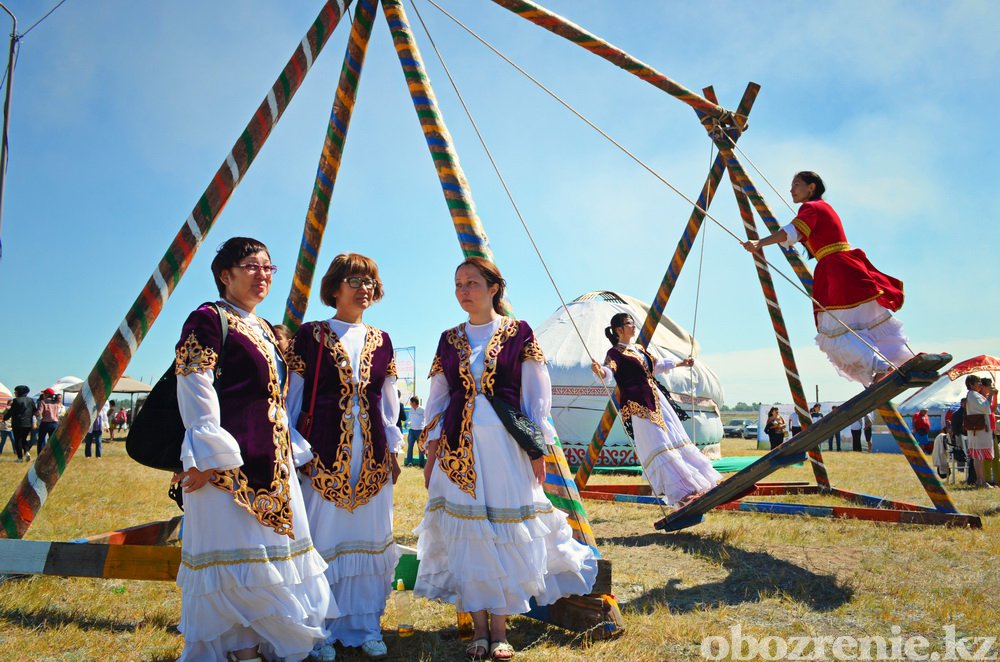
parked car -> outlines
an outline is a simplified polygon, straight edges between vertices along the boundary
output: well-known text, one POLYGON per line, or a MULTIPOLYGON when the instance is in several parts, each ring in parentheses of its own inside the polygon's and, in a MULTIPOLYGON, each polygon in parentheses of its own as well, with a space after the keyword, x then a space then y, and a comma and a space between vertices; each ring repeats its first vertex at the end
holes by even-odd
POLYGON ((758 439, 758 424, 754 422, 744 427, 742 435, 744 439, 758 439))
POLYGON ((748 419, 733 419, 724 425, 724 437, 735 437, 737 438, 742 437, 744 429, 748 423, 752 422, 748 419))

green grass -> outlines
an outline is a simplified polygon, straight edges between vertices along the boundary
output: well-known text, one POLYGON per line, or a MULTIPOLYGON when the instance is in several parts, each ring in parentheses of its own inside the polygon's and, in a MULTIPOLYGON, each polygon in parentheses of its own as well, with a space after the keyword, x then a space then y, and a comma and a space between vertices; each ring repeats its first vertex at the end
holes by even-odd
MULTIPOLYGON (((586 504, 603 555, 613 561, 614 591, 622 607, 628 632, 614 641, 595 641, 524 618, 512 618, 510 640, 527 660, 700 660, 700 641, 708 635, 728 636, 728 627, 740 624, 744 634, 755 636, 894 636, 890 626, 899 626, 902 636, 922 634, 937 646, 945 625, 955 625, 960 635, 997 635, 1000 605, 990 577, 1000 553, 1000 490, 972 490, 960 487, 951 492, 961 510, 983 516, 984 530, 888 525, 857 521, 722 513, 710 513, 703 524, 669 536, 654 531, 651 524, 662 516, 657 507, 591 502, 586 504)), ((179 589, 170 583, 41 577, 7 581, 0 586, 0 660, 166 660, 178 657, 184 643, 176 630, 180 605, 179 589)), ((64 540, 173 516, 178 510, 166 497, 167 474, 138 467, 125 457, 121 443, 109 444, 101 461, 76 456, 26 537, 38 540, 64 540)), ((930 504, 902 456, 830 453, 824 455, 834 485, 859 492, 930 504)), ((459 659, 465 644, 457 639, 452 608, 418 600, 413 607, 418 633, 402 641, 394 635, 395 613, 391 603, 384 620, 391 659, 459 659)), ((397 488, 395 505, 397 540, 412 546, 425 498, 420 472, 406 469, 397 488)), ((0 456, 0 488, 10 495, 27 468, 7 454, 0 456)), ((811 480, 809 467, 789 467, 773 475, 770 480, 811 480)), ((723 454, 758 454, 749 441, 725 440, 723 454)), ((838 503, 829 497, 790 497, 784 500, 821 504, 838 503)), ((624 476, 595 476, 594 483, 637 482, 624 476)), ((346 661, 364 659, 348 649, 337 657, 346 661)))

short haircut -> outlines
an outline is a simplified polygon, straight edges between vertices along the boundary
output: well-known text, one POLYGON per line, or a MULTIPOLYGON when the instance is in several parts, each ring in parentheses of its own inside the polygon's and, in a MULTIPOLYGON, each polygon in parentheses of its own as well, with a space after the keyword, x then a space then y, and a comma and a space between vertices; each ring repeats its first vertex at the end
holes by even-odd
POLYGON ((973 374, 971 374, 966 377, 965 382, 966 388, 972 388, 981 382, 981 378, 973 374))
POLYGON ((409 403, 419 405, 420 402, 418 397, 414 395, 409 399, 409 403))
POLYGON ((372 296, 372 301, 378 301, 382 298, 384 293, 382 281, 379 276, 378 267, 374 260, 366 256, 356 253, 343 253, 335 256, 321 282, 320 295, 321 301, 332 308, 337 308, 336 295, 341 283, 347 278, 354 277, 371 277, 376 283, 372 296))
POLYGON ((220 297, 225 297, 225 286, 221 279, 221 275, 224 270, 235 267, 244 259, 249 256, 262 251, 270 256, 266 245, 256 239, 245 237, 232 237, 220 245, 211 264, 211 268, 220 297))
POLYGON ((275 337, 290 341, 294 335, 289 327, 283 324, 278 324, 273 326, 273 330, 275 337))

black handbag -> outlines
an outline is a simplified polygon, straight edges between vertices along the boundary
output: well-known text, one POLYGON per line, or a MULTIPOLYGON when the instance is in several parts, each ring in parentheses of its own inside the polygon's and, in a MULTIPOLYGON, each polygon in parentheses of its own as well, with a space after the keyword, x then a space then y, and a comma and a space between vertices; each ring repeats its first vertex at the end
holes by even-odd
MULTIPOLYGON (((126 451, 131 458, 144 466, 176 473, 184 471, 180 456, 185 433, 185 428, 179 409, 177 394, 177 380, 173 363, 148 394, 141 409, 135 415, 126 438, 126 451)), ((225 311, 217 304, 213 304, 218 311, 221 323, 222 350, 217 361, 217 369, 221 367, 228 330, 228 323, 225 311)), ((218 391, 219 382, 218 377, 213 383, 218 391)))
POLYGON ((514 440, 528 456, 532 460, 540 458, 547 454, 547 445, 539 426, 518 409, 499 399, 488 395, 486 396, 504 427, 514 440))

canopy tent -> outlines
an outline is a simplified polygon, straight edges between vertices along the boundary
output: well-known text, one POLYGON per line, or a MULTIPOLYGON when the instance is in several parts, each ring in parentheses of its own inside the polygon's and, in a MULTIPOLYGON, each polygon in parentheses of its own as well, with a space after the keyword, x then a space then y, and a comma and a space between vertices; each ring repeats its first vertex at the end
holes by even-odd
MULTIPOLYGON (((111 391, 115 393, 131 394, 138 393, 147 393, 152 390, 152 386, 123 374, 111 391)), ((71 393, 79 392, 82 388, 83 384, 81 381, 80 383, 63 388, 64 392, 71 393)))
MULTIPOLYGON (((613 314, 627 311, 640 325, 647 315, 648 306, 634 297, 613 292, 601 291, 584 294, 566 306, 587 343, 585 349, 565 310, 561 307, 534 332, 544 352, 552 381, 552 415, 569 464, 578 464, 585 453, 608 402, 608 391, 598 382, 591 369, 588 352, 601 362, 609 346, 604 330, 613 314)), ((718 407, 724 400, 723 389, 716 374, 700 360, 693 368, 679 368, 659 378, 691 418, 683 423, 689 435, 702 451, 712 459, 721 457, 722 424, 718 407)), ((691 355, 697 357, 700 347, 685 330, 664 315, 647 349, 655 356, 679 360, 691 355)), ((638 465, 630 443, 620 425, 615 424, 598 460, 600 466, 638 465)))
POLYGON ((1000 373, 1000 359, 987 355, 980 355, 955 364, 934 382, 916 393, 901 404, 899 410, 907 420, 908 424, 912 425, 912 416, 922 409, 927 409, 931 422, 931 429, 934 433, 942 427, 945 413, 950 409, 957 408, 967 391, 964 381, 967 375, 972 374, 993 379, 995 384, 1000 373))
POLYGON ((0 383, 0 410, 5 409, 9 401, 13 396, 12 391, 2 383, 0 383))

